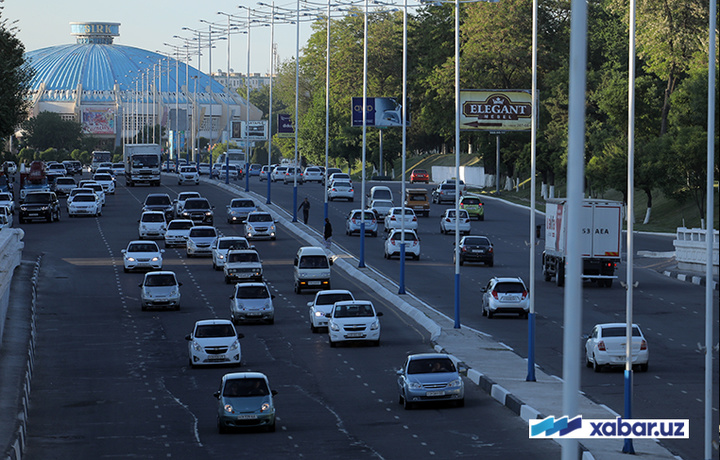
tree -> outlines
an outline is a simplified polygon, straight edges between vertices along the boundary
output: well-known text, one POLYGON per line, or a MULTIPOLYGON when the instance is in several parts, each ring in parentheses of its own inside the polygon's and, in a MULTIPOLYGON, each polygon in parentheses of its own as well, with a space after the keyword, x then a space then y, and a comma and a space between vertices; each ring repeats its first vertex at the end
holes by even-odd
MULTIPOLYGON (((14 133, 16 129, 27 116, 28 107, 27 98, 33 73, 31 68, 27 65, 24 59, 24 46, 15 36, 14 23, 10 23, 0 17, 0 148, 4 144, 4 140, 14 133)), ((0 14, 2 10, 2 0, 0 0, 0 14)))
POLYGON ((27 143, 36 148, 42 150, 53 148, 70 151, 79 145, 82 137, 81 124, 77 122, 67 120, 63 120, 59 114, 45 111, 40 113, 36 116, 25 121, 23 125, 27 133, 27 143))

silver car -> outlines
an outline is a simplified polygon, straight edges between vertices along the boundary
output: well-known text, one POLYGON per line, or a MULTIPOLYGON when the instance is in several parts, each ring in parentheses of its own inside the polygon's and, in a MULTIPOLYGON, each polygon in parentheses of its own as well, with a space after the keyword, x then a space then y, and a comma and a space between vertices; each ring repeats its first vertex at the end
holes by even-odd
MULTIPOLYGON (((362 211, 359 209, 355 209, 350 211, 346 219, 345 231, 346 235, 351 235, 354 233, 360 234, 361 226, 362 211)), ((373 237, 377 237, 378 233, 378 223, 375 214, 367 209, 364 213, 364 229, 366 234, 370 233, 373 237)))
POLYGON ((176 310, 180 310, 180 299, 181 297, 179 287, 183 284, 178 282, 175 273, 171 271, 155 271, 146 273, 143 281, 139 286, 141 289, 141 309, 144 311, 151 307, 160 308, 171 308, 176 310))
POLYGON ((464 407, 464 384, 454 360, 447 354, 436 353, 412 354, 406 358, 402 368, 397 371, 398 378, 397 383, 400 404, 408 411, 417 403, 439 401, 447 401, 454 402, 457 407, 464 407))
POLYGON ((229 223, 244 223, 249 213, 257 210, 257 207, 252 199, 237 198, 232 200, 226 207, 227 221, 229 223))
POLYGON ((243 321, 264 321, 270 324, 274 324, 274 309, 272 300, 275 296, 270 293, 265 283, 259 282, 248 282, 244 283, 237 283, 235 287, 235 292, 230 297, 230 312, 233 323, 237 324, 243 321))
POLYGON ((212 253, 212 245, 218 236, 217 230, 211 226, 194 226, 189 232, 186 244, 186 254, 188 258, 196 256, 210 256, 212 253))

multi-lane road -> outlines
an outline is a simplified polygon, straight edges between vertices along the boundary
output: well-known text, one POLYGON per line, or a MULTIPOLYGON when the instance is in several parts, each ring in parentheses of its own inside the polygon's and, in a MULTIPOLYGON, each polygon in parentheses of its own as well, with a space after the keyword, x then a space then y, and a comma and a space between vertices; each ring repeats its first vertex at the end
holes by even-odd
MULTIPOLYGON (((527 439, 527 424, 468 381, 464 409, 439 405, 406 412, 398 403, 395 373, 408 353, 431 351, 428 334, 352 278, 335 270, 332 287, 352 289, 357 298, 371 299, 383 314, 381 347, 351 346, 330 349, 325 335, 310 332, 306 305, 313 295, 292 293, 292 258, 297 247, 306 244, 281 225, 277 241, 255 241, 265 267, 265 278, 275 296, 276 324, 242 325, 243 370, 264 371, 277 391, 278 429, 276 433, 253 432, 230 435, 218 435, 215 422, 216 401, 213 397, 222 375, 236 368, 189 369, 185 337, 197 319, 228 318, 231 287, 225 284, 221 273, 213 270, 209 259, 187 258, 181 249, 166 249, 164 268, 175 271, 183 285, 181 311, 141 311, 139 293, 140 273, 123 273, 121 251, 130 239, 136 239, 141 204, 147 193, 164 191, 173 196, 190 188, 164 185, 160 188, 118 188, 116 196, 109 196, 101 218, 69 218, 64 214, 61 222, 25 224, 23 260, 33 260, 42 254, 38 289, 37 348, 29 422, 27 459, 104 458, 108 457, 167 458, 387 458, 558 458, 560 449, 554 442, 527 439)), ((224 208, 233 194, 212 185, 203 184, 196 188, 215 205, 217 227, 226 235, 240 234, 243 227, 228 225, 223 218, 224 208)), ((277 186, 273 196, 292 202, 290 187, 277 186)), ((333 217, 337 242, 344 244, 340 219, 333 217)), ((446 268, 429 257, 421 262, 439 271, 446 268)), ((322 207, 314 202, 310 218, 317 223, 322 207)), ((420 267, 410 267, 409 279, 423 276, 420 267)), ((393 273, 398 260, 377 268, 393 273)), ((368 245, 368 254, 377 250, 380 239, 368 245)), ((509 320, 502 322, 522 329, 523 322, 509 320)), ((304 190, 320 193, 321 187, 308 185, 304 190)))

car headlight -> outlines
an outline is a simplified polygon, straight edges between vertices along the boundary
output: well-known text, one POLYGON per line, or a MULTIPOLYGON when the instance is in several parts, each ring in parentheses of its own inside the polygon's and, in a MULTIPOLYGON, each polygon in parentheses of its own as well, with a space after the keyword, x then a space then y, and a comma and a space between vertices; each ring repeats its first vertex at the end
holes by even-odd
POLYGON ((217 257, 219 259, 224 259, 224 255, 220 254, 218 254, 217 257))
POLYGON ((339 326, 335 323, 334 322, 330 322, 328 328, 334 331, 338 331, 340 330, 339 326))
POLYGON ((237 350, 239 347, 239 343, 236 339, 229 348, 229 351, 237 350))
POLYGON ((130 262, 134 262, 137 260, 133 257, 127 257, 126 260, 130 262))
POLYGON ((146 290, 143 290, 143 297, 149 298, 153 298, 153 296, 151 292, 147 292, 146 290))
POLYGON ((175 296, 179 295, 179 292, 177 288, 173 288, 170 292, 169 296, 175 296))
POLYGON ((421 383, 417 382, 409 382, 409 387, 412 389, 421 389, 423 388, 421 383))
POLYGON ((242 302, 235 301, 235 309, 238 310, 243 310, 245 308, 242 302))
POLYGON ((156 262, 160 260, 160 258, 156 256, 157 257, 153 257, 151 260, 154 262, 156 262))
POLYGON ((453 387, 457 387, 461 386, 462 382, 459 378, 449 382, 448 386, 453 387))
POLYGON ((320 311, 315 311, 314 314, 314 316, 319 317, 324 317, 324 314, 320 311))
POLYGON ((377 320, 375 320, 371 325, 370 329, 373 330, 377 330, 380 326, 379 321, 377 320))
POLYGON ((203 349, 199 343, 195 341, 194 340, 192 345, 194 350, 198 352, 203 352, 203 349))
POLYGON ((270 404, 266 402, 264 403, 263 403, 260 410, 263 412, 268 411, 270 408, 270 404))
POLYGON ((211 216, 212 214, 212 212, 210 211, 208 211, 204 214, 207 216, 211 216))
POLYGON ((228 404, 225 404, 224 407, 225 412, 230 413, 234 413, 234 409, 233 409, 232 405, 228 404))

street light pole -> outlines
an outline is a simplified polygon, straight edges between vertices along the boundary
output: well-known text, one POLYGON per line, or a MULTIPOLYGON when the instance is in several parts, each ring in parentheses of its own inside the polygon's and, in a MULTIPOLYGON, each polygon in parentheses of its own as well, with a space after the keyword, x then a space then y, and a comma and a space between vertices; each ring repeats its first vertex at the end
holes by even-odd
MULTIPOLYGON (((299 54, 300 8, 300 0, 296 0, 296 52, 295 57, 296 61, 295 90, 295 126, 294 132, 295 138, 294 153, 295 155, 293 168, 297 168, 298 166, 298 137, 300 124, 299 121, 299 54)), ((295 169, 293 193, 293 217, 292 222, 297 222, 297 212, 298 208, 297 201, 297 169, 295 169)))

